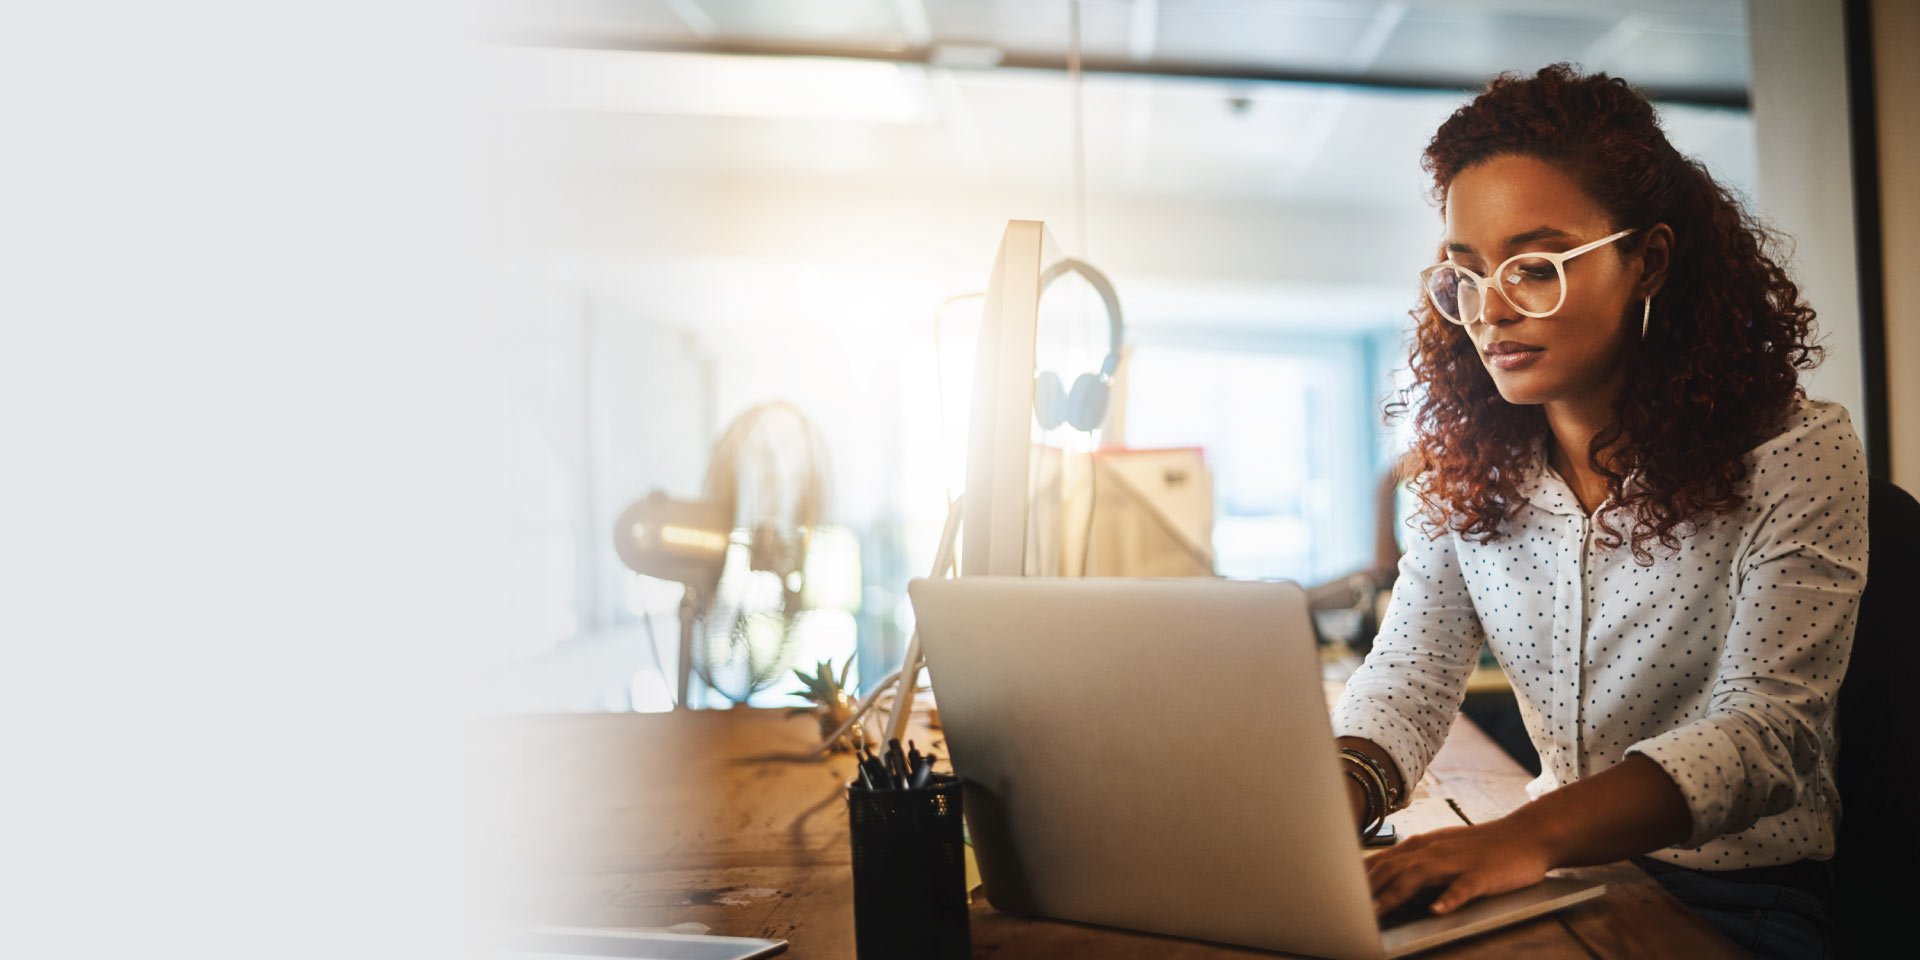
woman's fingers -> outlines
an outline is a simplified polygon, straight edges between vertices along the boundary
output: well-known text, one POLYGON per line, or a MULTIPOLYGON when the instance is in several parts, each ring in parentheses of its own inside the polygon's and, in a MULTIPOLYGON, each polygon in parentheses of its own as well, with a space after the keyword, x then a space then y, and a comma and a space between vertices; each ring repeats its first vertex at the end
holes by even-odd
POLYGON ((1365 868, 1370 880, 1383 871, 1389 876, 1403 867, 1412 858, 1416 858, 1434 843, 1433 834, 1420 834, 1405 839, 1393 846, 1368 855, 1365 860, 1365 868))
POLYGON ((1432 910, 1436 913, 1446 913, 1458 908, 1487 892, 1486 887, 1477 873, 1468 872, 1459 875, 1433 903, 1432 910))
POLYGON ((1514 889, 1539 880, 1549 865, 1537 851, 1488 825, 1435 831, 1410 840, 1396 848, 1367 858, 1366 869, 1368 883, 1379 914, 1397 908, 1425 887, 1444 887, 1434 901, 1434 912, 1449 912, 1477 898, 1514 889))
POLYGON ((1408 864, 1414 862, 1405 858, 1383 862, 1369 861, 1367 868, 1367 878, 1371 894, 1376 897, 1380 895, 1381 890, 1404 870, 1408 864))
POLYGON ((1376 914, 1384 914, 1399 906, 1413 896, 1420 890, 1452 877, 1453 871, 1442 865, 1430 860, 1423 860, 1398 873, 1384 888, 1375 894, 1376 914))
POLYGON ((1417 835, 1402 840, 1392 846, 1367 854, 1364 860, 1365 867, 1370 875, 1375 871, 1397 862, 1403 862, 1408 855, 1416 853, 1432 843, 1428 835, 1417 835))
POLYGON ((1378 891, 1410 865, 1421 862, 1427 856, 1419 853, 1419 848, 1409 846, 1403 849, 1399 848, 1373 855, 1366 860, 1365 868, 1370 888, 1376 895, 1378 891))

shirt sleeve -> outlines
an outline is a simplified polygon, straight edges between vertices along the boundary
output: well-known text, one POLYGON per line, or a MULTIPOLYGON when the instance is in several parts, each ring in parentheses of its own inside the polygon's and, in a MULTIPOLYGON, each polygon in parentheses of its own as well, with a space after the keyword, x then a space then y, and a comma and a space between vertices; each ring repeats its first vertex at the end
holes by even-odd
POLYGON ((1696 848, 1718 836, 1746 830, 1760 818, 1789 810, 1806 791, 1817 790, 1830 740, 1833 707, 1849 659, 1867 568, 1867 475, 1862 448, 1843 407, 1756 461, 1755 484, 1762 517, 1739 562, 1734 616, 1712 681, 1704 716, 1627 748, 1657 762, 1682 792, 1692 817, 1692 832, 1681 847, 1696 848))
POLYGON ((1389 605, 1368 657, 1347 683, 1331 714, 1334 736, 1361 737, 1378 745, 1392 757, 1410 793, 1445 739, 1464 696, 1466 679, 1476 663, 1485 635, 1459 566, 1455 537, 1449 533, 1432 540, 1416 532, 1401 560, 1389 605))

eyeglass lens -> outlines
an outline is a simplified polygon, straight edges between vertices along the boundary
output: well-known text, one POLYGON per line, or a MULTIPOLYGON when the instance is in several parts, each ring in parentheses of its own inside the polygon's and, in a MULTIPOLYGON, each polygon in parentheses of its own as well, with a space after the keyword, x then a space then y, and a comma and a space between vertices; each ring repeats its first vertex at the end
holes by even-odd
MULTIPOLYGON (((1545 258, 1521 256, 1505 264, 1496 280, 1510 303, 1522 311, 1539 314, 1550 313, 1558 307, 1562 294, 1562 282, 1553 262, 1545 258)), ((1473 277, 1450 264, 1444 264, 1429 275, 1428 290, 1434 304, 1449 321, 1464 324, 1480 317, 1483 295, 1482 287, 1473 277)))

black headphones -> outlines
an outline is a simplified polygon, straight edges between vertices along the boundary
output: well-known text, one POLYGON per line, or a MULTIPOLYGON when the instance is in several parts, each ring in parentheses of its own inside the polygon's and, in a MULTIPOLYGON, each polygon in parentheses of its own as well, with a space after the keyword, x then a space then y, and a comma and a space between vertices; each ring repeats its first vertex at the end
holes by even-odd
POLYGON ((1108 351, 1098 371, 1079 374, 1070 390, 1064 388, 1060 375, 1052 371, 1036 372, 1033 403, 1035 418, 1041 428, 1050 430, 1065 423, 1080 431, 1091 431, 1100 427, 1107 412, 1110 384, 1119 362, 1124 335, 1124 327, 1119 303, 1111 282, 1100 271, 1081 260, 1065 258, 1049 266, 1041 275, 1041 292, 1062 274, 1070 271, 1078 274, 1091 285, 1103 302, 1108 316, 1110 339, 1108 351))

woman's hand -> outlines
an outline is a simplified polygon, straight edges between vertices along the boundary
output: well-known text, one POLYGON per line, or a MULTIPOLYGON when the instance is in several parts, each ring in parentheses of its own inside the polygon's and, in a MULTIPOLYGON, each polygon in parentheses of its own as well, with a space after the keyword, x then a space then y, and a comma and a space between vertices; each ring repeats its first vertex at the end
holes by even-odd
POLYGON ((1535 833, 1504 819, 1479 825, 1442 829, 1413 836, 1368 858, 1366 870, 1377 913, 1384 914, 1405 902, 1422 889, 1439 886, 1444 890, 1431 907, 1435 913, 1447 913, 1476 898, 1522 888, 1542 880, 1552 864, 1550 851, 1535 833))

